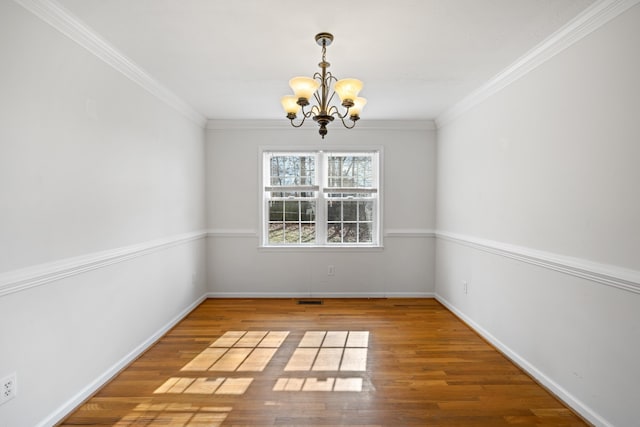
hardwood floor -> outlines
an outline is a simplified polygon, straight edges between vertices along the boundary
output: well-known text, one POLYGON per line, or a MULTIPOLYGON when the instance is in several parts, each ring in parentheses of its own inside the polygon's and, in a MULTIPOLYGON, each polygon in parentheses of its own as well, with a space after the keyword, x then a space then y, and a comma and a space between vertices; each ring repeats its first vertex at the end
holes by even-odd
POLYGON ((59 425, 68 426, 259 426, 585 426, 584 422, 433 299, 326 299, 322 305, 298 305, 294 299, 208 299, 136 361, 59 425))

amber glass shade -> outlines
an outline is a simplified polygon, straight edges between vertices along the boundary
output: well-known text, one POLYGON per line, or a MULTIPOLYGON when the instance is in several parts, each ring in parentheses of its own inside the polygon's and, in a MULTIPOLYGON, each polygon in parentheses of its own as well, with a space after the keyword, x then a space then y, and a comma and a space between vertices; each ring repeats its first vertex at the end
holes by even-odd
POLYGON ((363 82, 357 79, 342 79, 337 81, 334 86, 334 89, 340 98, 341 101, 349 100, 354 101, 359 93, 363 86, 363 82))
POLYGON ((367 101, 365 98, 359 97, 357 97, 353 100, 354 104, 349 110, 349 115, 352 116, 360 116, 360 114, 365 105, 366 105, 367 101))
POLYGON ((288 114, 292 114, 296 115, 300 109, 302 107, 301 106, 297 104, 297 97, 292 95, 286 95, 288 96, 283 96, 281 99, 281 103, 285 112, 288 114))
POLYGON ((312 98, 313 95, 320 85, 320 83, 313 78, 305 77, 293 77, 289 82, 290 86, 294 92, 296 98, 304 98, 308 100, 312 98))

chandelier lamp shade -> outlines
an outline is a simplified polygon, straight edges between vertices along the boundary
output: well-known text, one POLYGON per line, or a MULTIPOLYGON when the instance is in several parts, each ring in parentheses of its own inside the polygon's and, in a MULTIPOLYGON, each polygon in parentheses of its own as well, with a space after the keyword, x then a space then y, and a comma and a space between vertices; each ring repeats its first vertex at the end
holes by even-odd
POLYGON ((327 133, 327 125, 338 117, 346 129, 352 129, 360 118, 360 114, 367 101, 358 95, 364 85, 360 80, 352 78, 339 80, 326 70, 331 65, 326 60, 326 47, 333 42, 333 35, 325 32, 316 35, 315 40, 322 48, 322 60, 318 65, 322 71, 316 73, 311 77, 294 77, 288 82, 295 94, 282 97, 281 102, 286 114, 293 127, 301 127, 307 118, 312 118, 320 127, 319 132, 323 139, 327 133), (342 109, 337 104, 335 98, 336 93, 338 95, 342 109), (299 112, 302 116, 301 121, 295 124, 299 112))

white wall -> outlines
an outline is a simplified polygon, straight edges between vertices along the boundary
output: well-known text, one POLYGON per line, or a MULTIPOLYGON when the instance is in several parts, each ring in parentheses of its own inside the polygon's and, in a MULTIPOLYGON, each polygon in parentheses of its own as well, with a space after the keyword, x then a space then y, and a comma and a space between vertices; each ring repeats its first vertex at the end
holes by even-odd
POLYGON ((205 294, 204 219, 204 130, 14 2, 4 1, 0 3, 0 308, 0 377, 17 372, 18 396, 0 407, 0 425, 18 427, 49 426, 126 361, 132 357, 205 294))
POLYGON ((640 339, 640 192, 640 133, 637 126, 640 115, 640 48, 640 6, 635 6, 523 77, 438 130, 437 227, 443 238, 438 239, 436 285, 438 297, 597 425, 632 426, 638 423, 640 339), (470 293, 462 292, 465 280, 470 293))
POLYGON ((296 129, 269 122, 246 128, 246 123, 214 122, 207 133, 207 174, 208 226, 211 232, 208 241, 208 282, 212 294, 223 296, 301 296, 305 295, 328 296, 424 296, 433 294, 434 227, 435 171, 435 132, 428 123, 385 123, 348 131, 339 129, 340 123, 333 123, 325 140, 321 139, 313 122, 300 129, 296 129), (314 149, 337 147, 341 148, 378 147, 383 148, 383 197, 384 249, 259 249, 259 165, 261 147, 292 147, 314 149), (327 276, 327 265, 335 265, 335 276, 327 276))

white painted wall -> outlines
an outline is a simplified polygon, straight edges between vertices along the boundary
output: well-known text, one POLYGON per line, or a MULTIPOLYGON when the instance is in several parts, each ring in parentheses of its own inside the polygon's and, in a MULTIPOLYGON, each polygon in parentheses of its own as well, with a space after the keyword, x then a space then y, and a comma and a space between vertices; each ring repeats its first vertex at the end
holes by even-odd
POLYGON ((0 286, 0 377, 17 372, 18 396, 0 407, 0 426, 27 427, 50 425, 139 350, 205 294, 205 240, 197 237, 197 231, 204 229, 204 130, 14 2, 4 1, 0 3, 0 286), (83 273, 87 256, 116 263, 83 273), (73 267, 71 276, 51 281, 51 276, 64 260, 73 267), (42 278, 45 284, 10 293, 23 283, 34 285, 42 278), (195 240, 173 237, 196 232, 195 240), (114 259, 117 254, 131 256, 130 260, 114 259), (152 251, 139 252, 139 244, 152 251))
POLYGON ((246 128, 246 123, 214 122, 207 133, 207 176, 208 226, 211 232, 208 242, 208 282, 212 294, 223 296, 294 296, 305 295, 328 296, 375 296, 432 295, 434 290, 433 280, 434 240, 432 234, 435 210, 435 132, 429 124, 412 122, 375 124, 347 131, 339 128, 340 123, 333 123, 324 142, 319 136, 314 122, 305 124, 306 128, 296 129, 271 122, 254 124, 254 129, 246 128), (306 149, 376 147, 383 149, 383 199, 384 249, 259 249, 259 167, 261 147, 294 147, 306 149), (327 265, 335 265, 335 276, 327 276, 327 265))
POLYGON ((553 258, 569 257, 578 264, 610 270, 621 276, 640 278, 640 173, 639 162, 640 72, 640 6, 635 6, 439 130, 438 145, 437 230, 458 235, 458 240, 437 239, 436 295, 597 425, 637 426, 640 376, 640 294, 504 257, 467 244, 474 240, 495 248, 496 243, 514 245, 524 252, 539 251, 553 258), (470 292, 464 295, 462 282, 467 280, 470 292))

